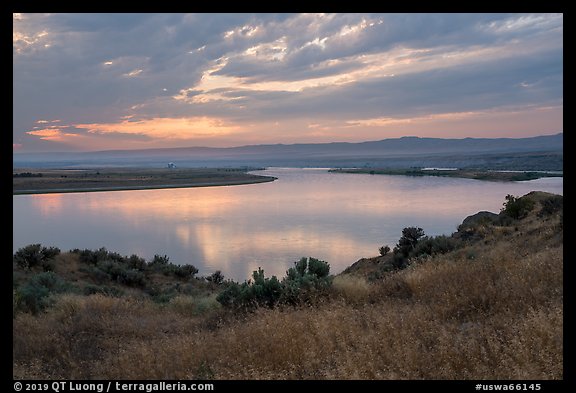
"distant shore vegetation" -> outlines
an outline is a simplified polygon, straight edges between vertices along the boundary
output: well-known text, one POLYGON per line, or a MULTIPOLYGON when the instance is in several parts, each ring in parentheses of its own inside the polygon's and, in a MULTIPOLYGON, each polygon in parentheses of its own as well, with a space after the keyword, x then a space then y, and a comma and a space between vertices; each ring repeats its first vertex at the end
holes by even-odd
POLYGON ((365 174, 378 175, 393 175, 416 176, 430 176, 449 177, 466 178, 479 180, 496 181, 526 181, 546 177, 563 177, 563 173, 558 171, 499 171, 485 170, 463 169, 452 168, 448 169, 444 168, 423 168, 416 167, 412 168, 339 168, 331 169, 330 172, 339 173, 365 174))
POLYGON ((13 255, 13 374, 15 379, 453 379, 563 379, 563 196, 534 191, 524 196, 507 195, 499 213, 481 212, 466 218, 452 235, 429 236, 419 227, 404 227, 397 243, 366 251, 380 256, 360 259, 340 274, 331 274, 329 262, 306 256, 295 262, 284 277, 266 276, 262 269, 255 270, 251 278, 241 283, 226 278, 219 270, 202 277, 192 264, 176 265, 165 255, 156 255, 148 261, 136 255, 124 256, 104 248, 68 250, 35 244, 20 248, 13 255))

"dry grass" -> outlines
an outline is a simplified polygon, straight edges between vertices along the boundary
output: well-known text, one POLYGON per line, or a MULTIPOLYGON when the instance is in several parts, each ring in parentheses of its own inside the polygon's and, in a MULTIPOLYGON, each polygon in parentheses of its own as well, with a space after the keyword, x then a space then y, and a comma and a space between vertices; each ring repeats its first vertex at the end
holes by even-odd
POLYGON ((183 295, 179 295, 171 299, 169 303, 170 308, 174 310, 177 313, 184 316, 196 316, 212 314, 216 314, 220 310, 221 306, 216 300, 217 294, 211 294, 211 295, 203 297, 183 295))
POLYGON ((373 288, 364 277, 353 275, 340 275, 335 277, 332 283, 332 288, 335 293, 347 302, 355 304, 364 303, 368 300, 373 292, 373 288))
POLYGON ((144 299, 62 295, 49 311, 37 317, 21 313, 14 318, 13 368, 14 378, 185 379, 501 379, 542 380, 563 378, 563 270, 562 235, 558 233, 556 220, 541 222, 529 218, 519 230, 508 228, 507 234, 495 232, 483 241, 412 266, 372 284, 359 277, 347 276, 335 277, 332 298, 312 307, 258 310, 253 314, 229 315, 214 305, 214 298, 195 299, 181 295, 163 306, 144 299))

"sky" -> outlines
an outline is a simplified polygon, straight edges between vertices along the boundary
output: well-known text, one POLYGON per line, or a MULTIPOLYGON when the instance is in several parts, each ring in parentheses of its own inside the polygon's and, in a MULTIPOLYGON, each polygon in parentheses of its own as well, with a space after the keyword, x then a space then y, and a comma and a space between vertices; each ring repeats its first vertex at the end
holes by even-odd
POLYGON ((411 136, 451 138, 480 137, 526 137, 563 132, 563 14, 550 14, 216 14, 13 14, 13 152, 82 151, 199 146, 226 147, 252 144, 354 142, 411 136))

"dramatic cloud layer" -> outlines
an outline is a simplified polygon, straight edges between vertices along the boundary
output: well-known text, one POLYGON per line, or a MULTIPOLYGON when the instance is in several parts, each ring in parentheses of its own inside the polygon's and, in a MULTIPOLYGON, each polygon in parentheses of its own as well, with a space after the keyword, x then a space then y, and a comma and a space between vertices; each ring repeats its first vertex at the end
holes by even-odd
POLYGON ((520 137, 561 132, 563 128, 563 15, 553 14, 134 14, 13 14, 14 150, 24 151, 120 149, 181 146, 230 146, 246 144, 375 140, 406 135, 449 137, 520 137))

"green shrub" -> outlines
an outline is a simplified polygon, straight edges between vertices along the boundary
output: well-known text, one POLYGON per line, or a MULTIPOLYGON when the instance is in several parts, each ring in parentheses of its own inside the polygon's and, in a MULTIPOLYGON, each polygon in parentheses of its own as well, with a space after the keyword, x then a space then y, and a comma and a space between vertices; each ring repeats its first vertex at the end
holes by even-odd
POLYGON ((391 263, 395 269, 403 269, 408 266, 409 258, 421 238, 425 236, 423 229, 418 227, 407 227, 402 230, 402 235, 397 244, 393 250, 394 254, 391 263))
POLYGON ((169 257, 167 255, 161 256, 157 254, 155 254, 151 262, 149 263, 152 265, 168 265, 169 261, 169 257))
POLYGON ((178 267, 175 265, 169 262, 169 257, 166 255, 162 256, 155 254, 152 260, 148 263, 148 268, 156 272, 162 273, 167 276, 174 275, 178 267))
POLYGON ((88 265, 90 266, 82 266, 78 269, 79 271, 87 274, 95 283, 100 285, 110 280, 111 278, 109 274, 105 272, 98 268, 99 267, 88 265))
POLYGON ((217 296, 216 300, 223 306, 227 308, 237 309, 241 307, 245 302, 242 298, 244 289, 241 285, 236 282, 231 281, 226 284, 226 288, 217 296))
POLYGON ((152 297, 152 300, 157 303, 164 304, 169 303, 176 295, 175 293, 171 292, 161 292, 152 297))
POLYGON ((330 267, 328 263, 314 258, 302 258, 287 271, 286 276, 281 282, 274 276, 266 278, 261 268, 253 272, 253 278, 241 284, 231 281, 224 283, 225 288, 215 299, 226 308, 250 310, 256 307, 267 307, 271 308, 279 304, 297 304, 311 301, 315 297, 326 293, 332 282, 332 278, 329 274, 330 267))
POLYGON ((266 278, 262 269, 258 267, 258 271, 253 271, 253 280, 252 284, 248 286, 248 295, 252 302, 259 306, 264 306, 271 307, 275 306, 281 296, 282 290, 279 280, 274 275, 270 278, 266 278))
POLYGON ((394 250, 394 254, 391 263, 392 266, 397 269, 402 269, 408 266, 410 259, 425 256, 430 256, 447 253, 457 248, 460 243, 456 238, 449 236, 443 235, 432 237, 425 236, 422 228, 409 227, 402 230, 402 236, 394 250))
POLYGON ((258 271, 254 271, 252 280, 248 280, 241 284, 234 282, 229 282, 224 290, 217 296, 216 300, 225 307, 236 309, 252 309, 259 306, 263 306, 272 308, 277 304, 282 294, 282 286, 278 279, 274 276, 270 278, 266 278, 263 271, 260 267, 258 271))
POLYGON ((101 247, 100 249, 94 251, 89 249, 80 250, 76 249, 71 251, 79 255, 80 262, 88 264, 95 265, 99 263, 107 260, 111 260, 113 258, 109 258, 109 253, 105 247, 101 247))
POLYGON ((212 282, 217 285, 219 285, 223 283, 224 281, 224 275, 220 272, 222 271, 218 270, 206 278, 207 281, 212 282))
POLYGON ((118 282, 127 286, 134 287, 143 287, 145 284, 145 279, 143 273, 133 269, 126 269, 128 270, 123 270, 117 278, 118 282))
POLYGON ((304 274, 308 274, 318 279, 322 279, 328 277, 330 269, 329 264, 323 261, 310 257, 308 260, 308 271, 304 274))
POLYGON ((420 239, 425 236, 423 229, 418 227, 407 227, 402 230, 402 235, 398 242, 397 246, 394 249, 394 253, 397 254, 399 253, 406 257, 407 257, 414 248, 420 239))
POLYGON ((417 257, 425 255, 434 256, 432 255, 443 254, 449 252, 453 250, 457 247, 458 241, 454 238, 443 235, 433 237, 426 237, 418 242, 414 248, 409 255, 411 257, 417 257))
POLYGON ((29 312, 35 315, 44 309, 48 304, 46 299, 50 293, 46 287, 26 285, 25 286, 16 290, 15 295, 16 311, 29 312))
POLYGON ((381 256, 384 256, 388 254, 391 250, 391 248, 387 245, 379 248, 379 252, 381 256))
POLYGON ((112 280, 117 280, 124 268, 117 263, 113 261, 109 260, 105 260, 97 263, 97 268, 101 270, 102 272, 107 273, 112 280))
POLYGON ((195 266, 191 265, 182 265, 177 267, 174 271, 175 276, 183 278, 191 278, 195 276, 199 271, 195 266))
POLYGON ((529 212, 533 210, 535 204, 534 201, 526 197, 516 197, 510 194, 509 194, 504 198, 506 199, 501 210, 501 213, 513 219, 521 219, 527 216, 529 212))
POLYGON ((109 275, 112 280, 116 281, 121 284, 134 287, 140 287, 144 286, 145 282, 143 273, 137 270, 128 268, 124 265, 118 262, 110 260, 106 260, 98 263, 97 267, 101 270, 109 275))
POLYGON ((329 275, 330 265, 326 262, 311 257, 309 258, 302 258, 296 262, 294 267, 289 269, 286 273, 286 277, 282 281, 282 303, 291 304, 308 303, 316 296, 325 294, 327 289, 331 286, 332 279, 329 275))
POLYGON ((125 260, 128 266, 132 269, 134 269, 139 271, 143 271, 145 270, 147 265, 145 259, 142 258, 134 254, 133 254, 125 260))
POLYGON ((43 272, 35 275, 24 285, 15 290, 15 298, 14 302, 17 311, 30 312, 35 315, 50 305, 49 295, 53 294, 67 292, 74 288, 65 282, 62 278, 53 272, 43 272))
POLYGON ((21 248, 14 254, 13 258, 19 267, 29 269, 35 266, 43 266, 45 270, 52 270, 48 262, 60 254, 60 249, 55 247, 44 247, 39 244, 32 244, 21 248))
POLYGON ((391 264, 395 269, 403 269, 407 267, 408 265, 408 257, 406 256, 400 252, 394 252, 392 259, 391 264))

